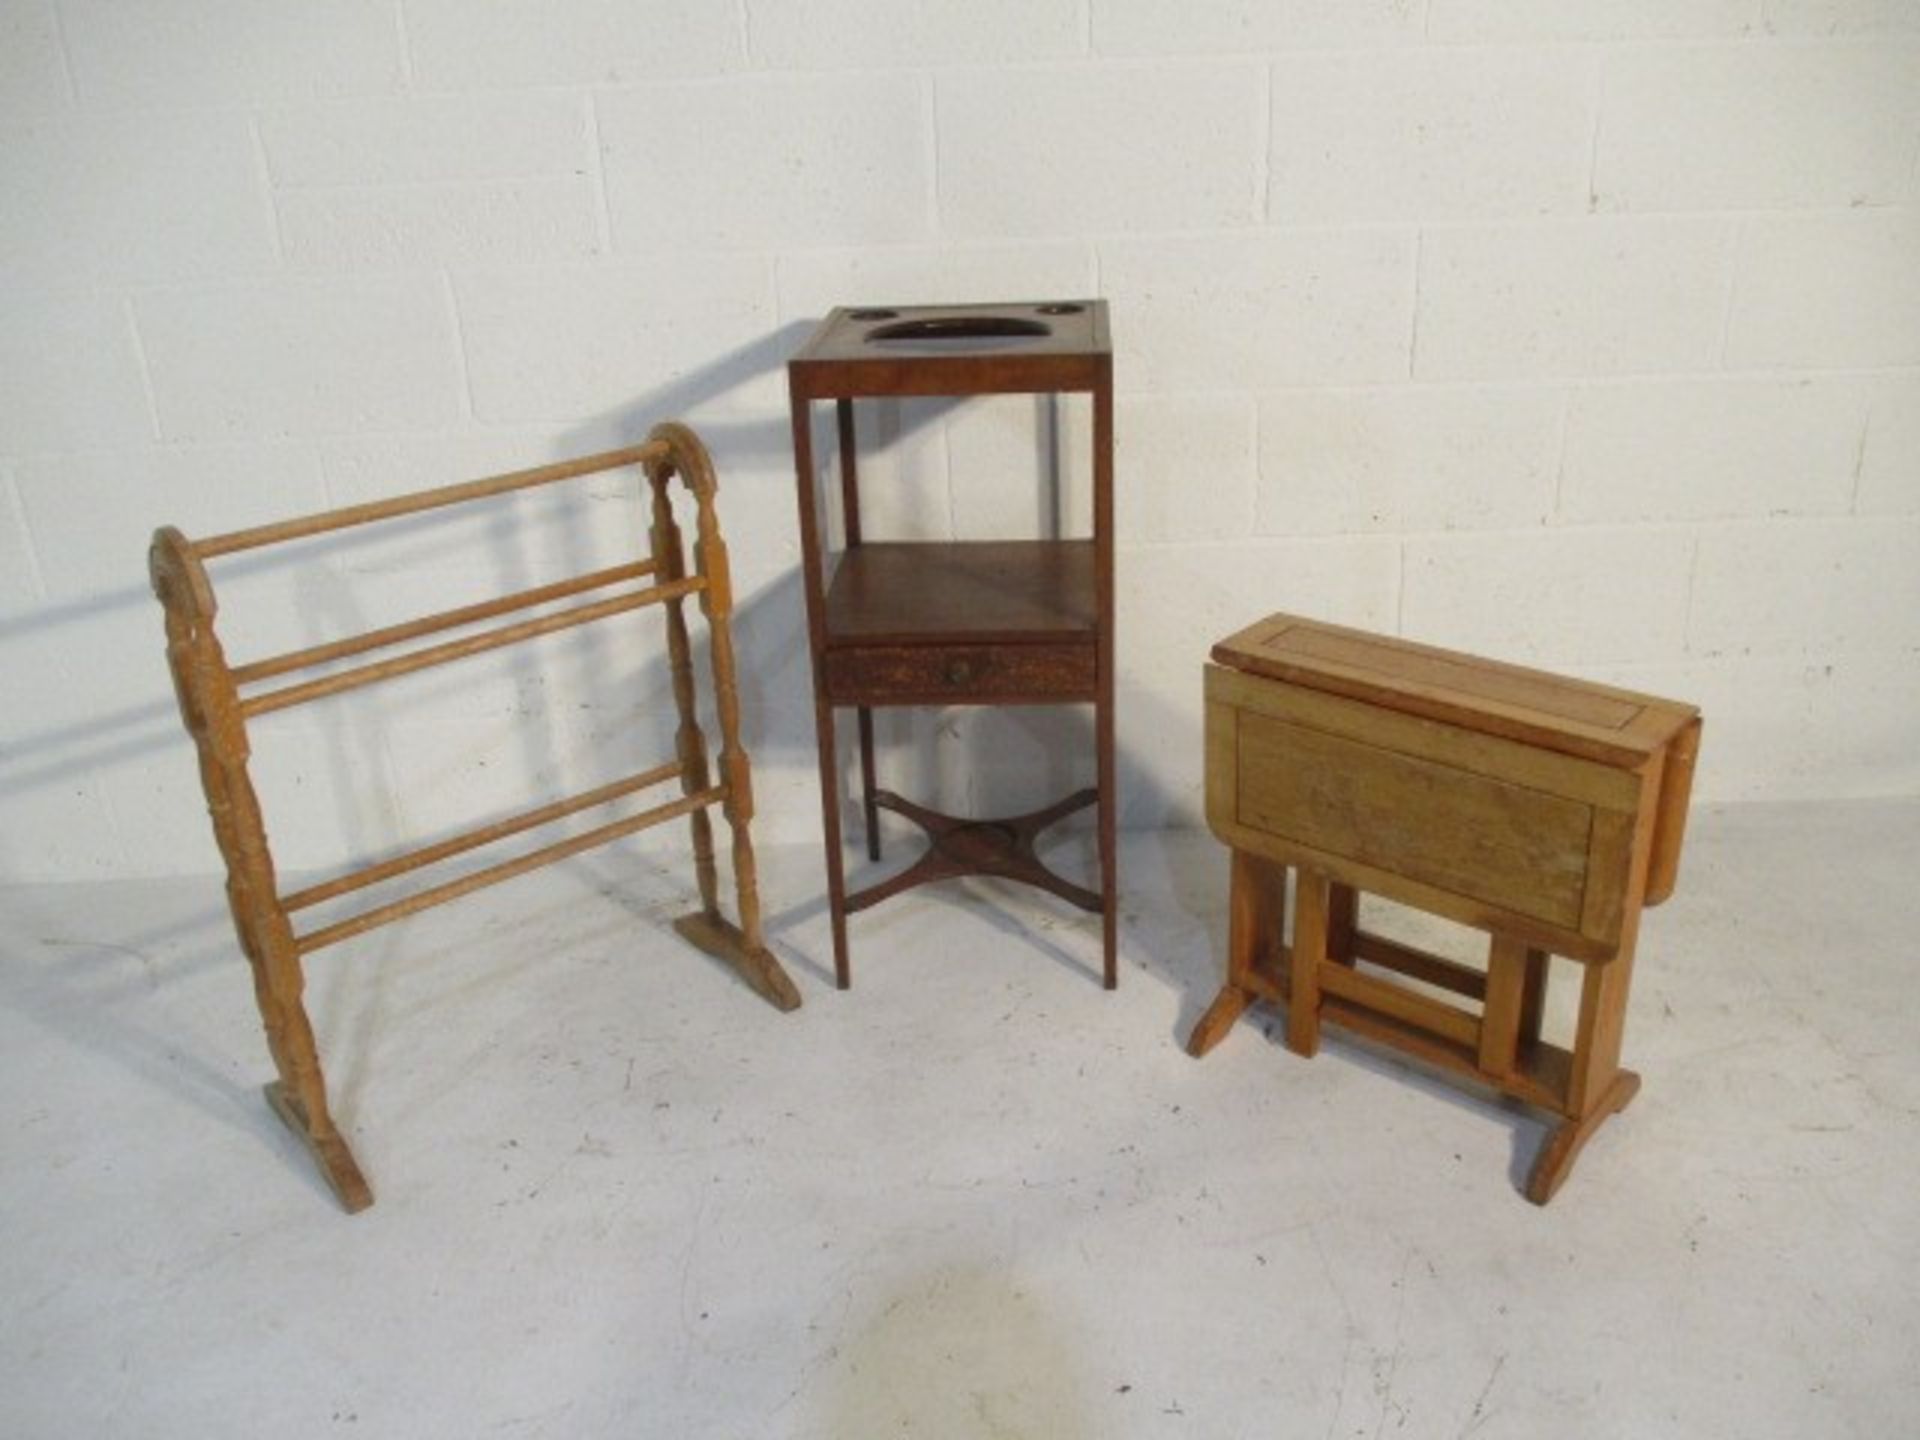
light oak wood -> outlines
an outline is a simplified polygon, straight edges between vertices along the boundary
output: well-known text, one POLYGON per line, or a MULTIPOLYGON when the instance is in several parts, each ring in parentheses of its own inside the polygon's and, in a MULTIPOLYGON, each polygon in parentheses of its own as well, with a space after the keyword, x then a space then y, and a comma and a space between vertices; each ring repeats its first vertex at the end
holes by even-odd
POLYGON ((392 878, 519 833, 644 790, 681 775, 683 766, 675 761, 575 796, 544 805, 470 832, 405 853, 287 895, 281 898, 282 907, 291 913, 392 878))
POLYGON ((604 824, 577 835, 352 916, 296 937, 296 946, 302 955, 310 954, 369 931, 600 846, 722 801, 723 792, 716 788, 652 808, 637 815, 604 824))
POLYGON ((1483 1010, 1478 1035, 1478 1067, 1492 1075, 1510 1075, 1518 1058, 1529 952, 1524 944, 1496 934, 1490 944, 1483 1010))
POLYGON ((717 482, 703 445, 685 426, 665 423, 640 446, 193 541, 171 526, 155 532, 148 560, 153 586, 164 612, 168 661, 185 727, 195 745, 215 837, 226 865, 229 904, 279 1078, 265 1091, 272 1109, 302 1140, 349 1213, 372 1204, 372 1193, 332 1115, 304 996, 302 957, 361 933, 683 815, 690 816, 701 910, 676 926, 694 945, 727 960, 755 990, 783 1010, 799 1006, 800 995, 764 945, 749 823, 752 801, 748 759, 739 741, 739 709, 730 624, 731 584, 715 506, 717 482), (595 620, 654 606, 664 609, 672 686, 680 717, 675 761, 281 895, 261 810, 249 778, 246 719, 595 620), (207 558, 274 545, 632 465, 643 466, 654 497, 650 555, 634 562, 245 664, 230 666, 215 631, 217 608, 207 558), (679 777, 682 797, 297 935, 289 915, 621 798, 679 777), (612 585, 652 577, 659 581, 642 590, 507 625, 242 699, 241 687, 612 585), (697 595, 707 623, 721 749, 718 784, 708 774, 682 601, 697 595), (708 808, 717 806, 730 823, 738 926, 721 917, 708 808), (693 496, 697 523, 695 574, 689 575, 667 490, 676 477, 693 496))
POLYGON ((1617 953, 1617 941, 1591 939, 1574 930, 1557 927, 1450 891, 1397 876, 1392 871, 1368 865, 1249 827, 1229 822, 1209 825, 1216 837, 1234 848, 1247 850, 1290 868, 1316 868, 1338 875, 1362 893, 1386 899, 1478 929, 1503 931, 1554 954, 1581 960, 1605 960, 1617 953))
POLYGON ((1236 799, 1239 823, 1549 923, 1581 929, 1587 848, 1595 811, 1586 804, 1380 748, 1359 737, 1336 736, 1254 715, 1242 718, 1240 784, 1236 799))
POLYGON ((1670 896, 1675 886, 1689 807, 1688 803, 1702 734, 1702 720, 1697 715, 1674 739, 1666 754, 1650 857, 1645 899, 1647 905, 1658 905, 1670 896))
POLYGON ((1569 1174, 1575 1159, 1607 1118, 1623 1110, 1639 1092, 1641 1079, 1634 1071, 1616 1070, 1610 1078, 1605 1089, 1585 1113, 1558 1126, 1549 1135, 1530 1171, 1526 1189, 1527 1198, 1537 1205, 1544 1205, 1553 1198, 1569 1174))
POLYGON ((1487 983, 1485 974, 1467 965, 1361 930, 1355 934, 1353 948, 1357 959, 1415 980, 1477 1000, 1484 998, 1487 983))
POLYGON ((574 608, 554 615, 528 620, 426 648, 412 653, 257 695, 241 702, 242 714, 249 718, 323 698, 544 635, 551 634, 683 596, 701 588, 698 581, 682 580, 574 608))
POLYGON ((1475 733, 1509 738, 1546 751, 1589 758, 1611 767, 1634 769, 1672 744, 1675 732, 1698 717, 1695 707, 1616 688, 1291 615, 1276 614, 1219 642, 1213 649, 1214 661, 1243 674, 1304 684, 1329 695, 1343 695, 1391 712, 1460 725, 1475 733))
POLYGON ((1306 683, 1266 680, 1211 663, 1202 672, 1206 700, 1330 735, 1351 735, 1391 753, 1420 757, 1432 763, 1561 796, 1599 808, 1630 809, 1638 803, 1639 787, 1633 773, 1597 761, 1539 748, 1506 737, 1387 708, 1382 704, 1321 692, 1306 683))
POLYGON ((1475 1049, 1366 1007, 1330 997, 1323 1001, 1323 1017, 1328 1023, 1537 1108, 1551 1112, 1559 1111, 1566 1088, 1566 1075, 1573 1059, 1569 1052, 1543 1042, 1524 1052, 1515 1071, 1503 1076, 1491 1076, 1479 1068, 1475 1049))
POLYGON ((631 579, 643 578, 655 572, 652 561, 642 561, 602 570, 492 600, 471 605, 235 667, 233 677, 241 685, 382 648, 411 639, 465 625, 631 579))
POLYGON ((332 1116, 311 1025, 303 1005, 304 976, 291 924, 277 894, 277 881, 259 804, 248 773, 250 751, 236 687, 214 628, 217 608, 211 583, 192 545, 179 530, 165 526, 154 535, 149 557, 152 584, 164 611, 168 661, 184 726, 195 743, 211 824, 227 869, 227 898, 239 945, 252 970, 256 1002, 279 1081, 266 1092, 271 1106, 308 1147, 345 1209, 351 1214, 371 1204, 371 1191, 332 1116))
POLYGON ((1417 991, 1361 971, 1323 962, 1315 979, 1321 992, 1375 1011, 1466 1047, 1479 1044, 1480 1021, 1464 1010, 1429 997, 1417 991))
POLYGON ((1286 1007, 1288 1047, 1311 1056, 1323 1017, 1561 1116, 1538 1157, 1526 1194, 1545 1204, 1601 1121, 1628 1104, 1640 1082, 1619 1065, 1640 914, 1673 886, 1701 723, 1694 707, 1279 614, 1221 642, 1206 673, 1207 811, 1210 827, 1235 851, 1233 916, 1255 913, 1245 889, 1254 866, 1298 868, 1300 897, 1294 945, 1280 984, 1244 975, 1241 957, 1258 947, 1234 928, 1226 983, 1189 1044, 1196 1055, 1215 1044, 1252 999, 1280 998, 1286 1007), (1352 898, 1364 890, 1489 932, 1485 972, 1361 930, 1352 898), (1551 953, 1582 964, 1581 999, 1571 1051, 1540 1038, 1551 953), (1479 1003, 1477 1014, 1370 971, 1433 985, 1479 1003))
POLYGON ((1308 1058, 1317 1053, 1322 980, 1326 951, 1329 880, 1325 875, 1311 871, 1300 871, 1296 879, 1294 937, 1287 968, 1288 988, 1286 1047, 1308 1058))
MULTIPOLYGON (((748 827, 755 812, 749 759, 740 739, 741 715, 731 621, 733 598, 729 553, 721 531, 715 499, 719 485, 709 454, 692 430, 676 422, 655 426, 651 435, 669 446, 668 456, 646 461, 649 478, 657 495, 677 474, 697 498, 695 555, 697 572, 704 585, 699 601, 708 630, 709 665, 721 742, 719 762, 723 792, 721 810, 731 833, 731 854, 741 945, 730 957, 738 969, 783 1011, 799 1008, 801 997, 765 945, 755 856, 748 827)), ((696 724, 692 705, 681 701, 682 723, 696 724)), ((710 901, 703 908, 709 920, 719 921, 710 901)))
POLYGON ((193 543, 194 550, 203 560, 423 512, 666 458, 670 448, 664 440, 651 437, 645 444, 331 510, 304 517, 209 537, 193 543))
POLYGON ((1256 856, 1232 851, 1227 982, 1191 1032, 1186 1048, 1198 1059, 1220 1041, 1256 997, 1277 995, 1280 984, 1276 960, 1285 915, 1285 871, 1256 856))

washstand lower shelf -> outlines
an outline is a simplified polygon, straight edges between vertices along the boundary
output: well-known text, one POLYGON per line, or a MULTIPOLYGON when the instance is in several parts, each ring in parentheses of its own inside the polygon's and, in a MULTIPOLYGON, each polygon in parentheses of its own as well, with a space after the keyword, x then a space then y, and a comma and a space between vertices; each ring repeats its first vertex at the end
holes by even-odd
POLYGON ((971 875, 989 876, 1033 885, 1088 911, 1098 913, 1104 908, 1101 894, 1063 878, 1047 867, 1036 855, 1036 839, 1047 828, 1071 814, 1097 804, 1098 790, 1083 789, 1041 810, 1007 818, 975 819, 951 816, 922 807, 884 789, 874 792, 874 805, 912 821, 926 833, 930 847, 913 865, 883 881, 847 895, 843 908, 853 913, 920 885, 971 875))

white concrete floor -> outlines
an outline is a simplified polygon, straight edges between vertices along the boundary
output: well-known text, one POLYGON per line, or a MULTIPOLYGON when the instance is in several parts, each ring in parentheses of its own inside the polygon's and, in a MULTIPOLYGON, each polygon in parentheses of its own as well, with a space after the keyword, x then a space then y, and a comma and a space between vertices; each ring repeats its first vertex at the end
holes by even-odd
POLYGON ((35 888, 4 892, 0 1024, 0 1436, 1151 1436, 1899 1437, 1920 1431, 1920 1030, 1910 996, 1920 912, 1920 803, 1700 811, 1677 898, 1647 918, 1626 1049, 1646 1089, 1593 1143, 1553 1205, 1536 1211, 1515 1191, 1544 1126, 1333 1036, 1313 1063, 1288 1055, 1258 1011, 1203 1063, 1179 1044, 1220 975, 1225 861, 1206 836, 1139 836, 1127 843, 1123 988, 1101 993, 1090 920, 1022 891, 944 886, 854 918, 856 989, 830 989, 817 853, 786 849, 763 856, 776 937, 807 1003, 780 1016, 665 929, 686 894, 678 871, 610 853, 512 884, 315 958, 309 994, 339 1113, 380 1198, 346 1219, 259 1097, 269 1065, 214 882, 35 888))

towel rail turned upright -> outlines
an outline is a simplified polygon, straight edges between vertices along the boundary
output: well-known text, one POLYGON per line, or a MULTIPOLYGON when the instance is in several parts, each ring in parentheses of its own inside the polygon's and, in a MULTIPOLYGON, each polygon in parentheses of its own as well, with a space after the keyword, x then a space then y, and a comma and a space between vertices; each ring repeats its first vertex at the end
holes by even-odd
POLYGON ((171 526, 155 532, 149 558, 153 588, 164 609, 168 660, 185 725, 195 744, 238 939, 254 973, 256 998, 279 1079, 266 1088, 271 1107, 305 1143, 349 1213, 372 1204, 372 1192, 328 1108, 325 1082, 304 1003, 303 956, 382 925, 678 817, 688 816, 701 908, 675 924, 693 944, 731 964, 753 988, 783 1011, 798 1007, 801 996, 764 944, 749 824, 753 809, 748 758, 739 740, 739 705, 730 627, 732 600, 727 554, 715 511, 716 479, 705 447, 686 426, 658 425, 642 445, 193 541, 171 526), (259 801, 248 773, 247 719, 594 621, 655 606, 662 606, 678 724, 674 761, 285 894, 279 889, 259 801), (646 559, 231 667, 215 632, 216 600, 205 562, 214 558, 635 465, 642 468, 651 491, 650 554, 646 559), (291 914, 678 778, 681 797, 305 932, 295 933, 291 914), (545 604, 636 581, 651 582, 632 590, 243 696, 243 688, 545 604), (707 621, 721 747, 715 779, 698 719, 692 649, 682 603, 695 596, 707 621), (718 806, 729 823, 739 924, 721 916, 710 808, 718 806), (668 492, 676 475, 689 487, 697 508, 692 575, 668 492))

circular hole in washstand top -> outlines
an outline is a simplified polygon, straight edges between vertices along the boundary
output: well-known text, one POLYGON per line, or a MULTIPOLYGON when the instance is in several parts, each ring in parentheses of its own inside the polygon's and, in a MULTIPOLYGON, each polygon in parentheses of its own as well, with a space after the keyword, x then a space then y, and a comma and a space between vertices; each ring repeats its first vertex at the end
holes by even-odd
POLYGON ((849 312, 848 318, 854 321, 865 322, 873 322, 897 318, 899 311, 881 308, 869 308, 867 309, 857 309, 849 312))
POLYGON ((1080 303, 1053 303, 1037 306, 1038 313, 1049 315, 1067 315, 1083 313, 1085 306, 1080 303))
POLYGON ((896 343, 957 342, 968 343, 1017 341, 1044 338, 1052 333, 1050 327, 1041 322, 1020 317, 1000 315, 949 315, 895 321, 875 328, 866 337, 869 342, 896 343))

